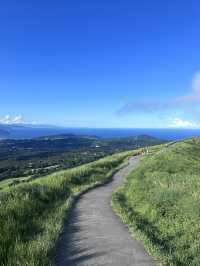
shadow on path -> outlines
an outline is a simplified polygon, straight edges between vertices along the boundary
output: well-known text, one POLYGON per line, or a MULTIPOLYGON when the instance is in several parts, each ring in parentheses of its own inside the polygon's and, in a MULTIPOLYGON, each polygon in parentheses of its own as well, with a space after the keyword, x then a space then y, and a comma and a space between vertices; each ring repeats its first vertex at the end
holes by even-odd
POLYGON ((155 264, 153 260, 138 242, 132 238, 126 226, 122 224, 120 220, 112 210, 110 204, 112 191, 122 184, 123 178, 131 172, 138 165, 140 157, 138 156, 130 158, 129 165, 122 169, 114 175, 113 181, 103 186, 94 189, 82 195, 76 203, 65 225, 64 231, 60 238, 57 249, 56 264, 58 266, 138 266, 154 266, 155 264))

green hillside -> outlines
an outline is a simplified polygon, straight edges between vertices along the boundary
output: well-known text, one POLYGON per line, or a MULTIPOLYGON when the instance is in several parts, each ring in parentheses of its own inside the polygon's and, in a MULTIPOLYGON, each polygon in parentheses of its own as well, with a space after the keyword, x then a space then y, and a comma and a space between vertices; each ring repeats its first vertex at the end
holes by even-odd
POLYGON ((200 138, 194 138, 170 145, 157 153, 142 160, 140 165, 127 179, 126 184, 113 195, 113 205, 115 209, 120 215, 124 222, 128 224, 130 229, 144 244, 149 251, 162 265, 179 266, 200 266, 200 138))
MULTIPOLYGON (((49 136, 31 139, 17 140, 0 140, 0 180, 13 179, 15 182, 9 182, 9 185, 16 184, 16 178, 19 178, 18 182, 25 177, 32 178, 36 178, 42 175, 46 175, 59 170, 71 168, 82 164, 94 161, 108 155, 123 151, 135 149, 141 147, 158 144, 164 142, 156 138, 149 136, 143 136, 123 138, 104 139, 93 136, 83 136, 68 134, 63 135, 49 136)), ((4 187, 5 181, 4 184, 0 185, 0 189, 4 187)))
POLYGON ((126 162, 128 157, 135 152, 124 152, 109 156, 94 162, 77 167, 72 169, 60 171, 53 174, 36 179, 24 184, 20 184, 5 191, 0 193, 0 265, 7 266, 21 265, 26 266, 34 266, 38 265, 47 266, 53 265, 54 259, 54 253, 57 241, 60 234, 63 230, 64 219, 70 209, 75 198, 83 192, 93 187, 106 182, 111 178, 114 172, 126 162))

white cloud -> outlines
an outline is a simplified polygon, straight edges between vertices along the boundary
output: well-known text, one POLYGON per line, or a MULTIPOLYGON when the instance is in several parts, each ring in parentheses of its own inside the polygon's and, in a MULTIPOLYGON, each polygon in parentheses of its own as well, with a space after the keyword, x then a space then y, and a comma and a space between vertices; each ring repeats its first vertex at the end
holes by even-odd
POLYGON ((196 128, 200 128, 200 124, 190 121, 181 119, 182 118, 174 118, 171 124, 170 123, 170 127, 181 128, 191 128, 195 129, 196 128))
POLYGON ((24 123, 24 120, 22 116, 20 115, 13 117, 12 117, 9 115, 4 116, 6 117, 0 118, 0 123, 5 124, 20 124, 24 123))
POLYGON ((130 102, 121 107, 118 111, 118 113, 124 114, 132 112, 140 112, 144 113, 155 112, 162 112, 168 110, 173 110, 177 109, 186 110, 184 109, 190 110, 193 104, 195 104, 195 105, 200 103, 200 70, 193 75, 193 76, 188 94, 183 95, 176 98, 173 98, 169 100, 164 101, 156 100, 158 99, 153 100, 143 101, 145 100, 139 101, 130 102))
POLYGON ((185 95, 176 99, 177 103, 187 104, 191 104, 197 102, 199 102, 200 100, 200 72, 196 72, 193 77, 192 79, 191 88, 191 93, 187 95, 185 95))
POLYGON ((13 118, 13 123, 18 124, 24 123, 24 120, 22 116, 20 115, 13 118))
POLYGON ((192 82, 192 88, 195 95, 196 93, 196 96, 200 97, 200 72, 197 72, 194 76, 192 82))

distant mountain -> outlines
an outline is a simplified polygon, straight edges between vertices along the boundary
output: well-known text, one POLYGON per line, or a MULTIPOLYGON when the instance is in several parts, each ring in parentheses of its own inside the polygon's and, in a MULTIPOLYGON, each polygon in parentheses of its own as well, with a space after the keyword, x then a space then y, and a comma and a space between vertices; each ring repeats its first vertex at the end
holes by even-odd
POLYGON ((39 125, 21 124, 0 124, 0 138, 3 139, 9 138, 10 139, 29 139, 42 136, 51 135, 67 133, 65 128, 47 125, 39 125))

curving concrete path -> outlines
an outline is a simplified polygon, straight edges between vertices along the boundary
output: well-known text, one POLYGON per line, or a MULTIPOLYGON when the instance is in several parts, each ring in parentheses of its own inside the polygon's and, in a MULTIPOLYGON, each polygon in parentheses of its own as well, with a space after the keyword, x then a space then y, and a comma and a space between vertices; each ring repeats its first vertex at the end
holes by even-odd
POLYGON ((122 184, 124 176, 128 175, 138 164, 140 157, 139 156, 130 158, 129 165, 122 169, 114 175, 113 181, 101 187, 96 188, 82 195, 76 204, 67 222, 58 247, 56 259, 56 265, 59 266, 155 266, 153 259, 149 256, 142 246, 133 238, 125 225, 123 225, 120 219, 113 211, 110 204, 113 190, 122 184))

